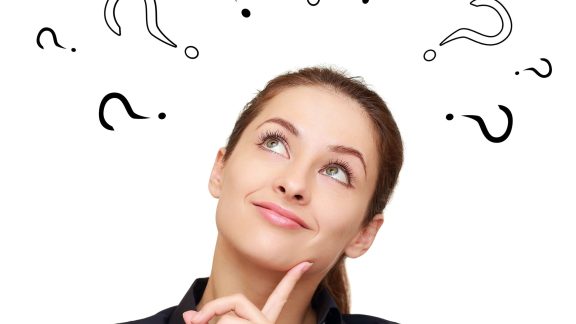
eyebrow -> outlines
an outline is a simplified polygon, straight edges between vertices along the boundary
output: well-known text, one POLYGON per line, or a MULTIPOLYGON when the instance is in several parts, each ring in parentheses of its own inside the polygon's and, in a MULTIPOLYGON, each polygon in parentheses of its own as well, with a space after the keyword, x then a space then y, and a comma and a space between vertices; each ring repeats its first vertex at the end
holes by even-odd
MULTIPOLYGON (((363 166, 365 177, 366 175, 366 164, 362 154, 357 150, 351 147, 340 145, 329 145, 329 150, 332 152, 352 155, 357 157, 361 162, 363 166)), ((264 124, 269 122, 278 124, 283 127, 295 136, 298 137, 299 133, 297 129, 293 124, 286 120, 281 118, 271 118, 261 123, 257 128, 259 128, 264 124)))
POLYGON ((286 120, 281 118, 271 118, 261 123, 257 128, 259 128, 264 124, 269 122, 276 123, 282 126, 295 136, 298 137, 299 133, 295 126, 293 124, 286 120))
POLYGON ((338 153, 349 154, 357 157, 362 163, 364 170, 365 176, 366 174, 366 164, 362 154, 357 150, 353 148, 341 145, 329 145, 330 151, 338 153))

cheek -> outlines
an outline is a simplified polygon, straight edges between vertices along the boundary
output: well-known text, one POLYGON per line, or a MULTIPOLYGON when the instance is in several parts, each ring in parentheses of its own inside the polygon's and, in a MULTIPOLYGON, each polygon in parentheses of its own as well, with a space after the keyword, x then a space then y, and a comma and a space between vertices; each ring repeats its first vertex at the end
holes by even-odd
POLYGON ((326 225, 327 229, 330 233, 330 235, 336 239, 347 240, 351 237, 354 231, 356 222, 354 218, 360 217, 357 215, 345 215, 342 222, 334 222, 331 220, 329 224, 326 225))
POLYGON ((330 205, 329 203, 320 204, 317 214, 317 219, 319 227, 319 236, 326 240, 334 242, 343 242, 340 244, 345 245, 350 238, 355 234, 357 226, 361 221, 362 216, 360 211, 362 210, 359 206, 348 203, 350 202, 345 198, 337 200, 333 200, 330 205))
POLYGON ((281 172, 285 161, 279 156, 275 156, 271 153, 264 152, 263 150, 243 146, 233 153, 233 159, 230 164, 225 167, 223 175, 223 189, 228 195, 237 197, 241 194, 244 198, 256 191, 265 189, 271 190, 274 178, 281 172))
POLYGON ((247 157, 241 156, 226 167, 223 176, 223 191, 229 195, 233 196, 242 195, 246 196, 251 191, 256 190, 259 185, 262 185, 262 183, 265 178, 266 171, 262 165, 258 165, 252 158, 252 160, 247 157))
POLYGON ((316 213, 320 227, 325 227, 327 232, 337 235, 344 235, 354 229, 362 220, 366 206, 365 198, 363 192, 353 192, 354 190, 343 189, 339 188, 340 184, 335 184, 333 180, 324 176, 319 185, 323 189, 316 192, 316 197, 313 197, 314 209, 316 213))
POLYGON ((254 160, 244 156, 238 156, 240 157, 225 167, 222 179, 222 191, 218 202, 217 219, 217 223, 222 226, 229 226, 233 227, 244 226, 245 221, 242 216, 249 216, 249 211, 252 207, 249 201, 254 197, 254 193, 269 185, 269 171, 261 165, 257 165, 254 160))
POLYGON ((334 206, 335 208, 323 209, 317 218, 319 228, 317 234, 309 246, 309 251, 314 251, 312 256, 318 263, 318 267, 322 272, 327 273, 333 266, 357 232, 355 229, 360 217, 357 209, 347 208, 336 208, 337 207, 343 207, 339 204, 334 206))

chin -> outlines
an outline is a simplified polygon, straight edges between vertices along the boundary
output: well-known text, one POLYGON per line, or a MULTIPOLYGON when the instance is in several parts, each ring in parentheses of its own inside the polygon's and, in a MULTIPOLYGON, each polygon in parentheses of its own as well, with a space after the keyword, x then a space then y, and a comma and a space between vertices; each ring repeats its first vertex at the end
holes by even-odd
POLYGON ((295 246, 295 237, 288 235, 282 235, 273 231, 266 231, 261 229, 256 231, 245 231, 247 232, 234 231, 228 235, 222 233, 233 246, 238 253, 249 263, 273 270, 280 271, 286 271, 301 261, 305 260, 304 254, 299 252, 301 249, 295 246))

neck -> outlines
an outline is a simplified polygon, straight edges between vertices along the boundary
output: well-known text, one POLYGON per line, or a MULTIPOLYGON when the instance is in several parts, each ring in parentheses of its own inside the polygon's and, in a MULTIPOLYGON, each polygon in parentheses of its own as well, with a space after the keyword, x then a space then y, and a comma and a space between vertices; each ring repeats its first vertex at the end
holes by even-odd
MULTIPOLYGON (((248 260, 236 250, 222 236, 218 234, 210 277, 203 295, 196 309, 201 309, 207 303, 212 300, 238 293, 242 294, 259 309, 263 308, 268 298, 287 271, 281 272, 267 269, 248 260)), ((311 306, 311 300, 316 289, 322 278, 314 275, 305 273, 300 279, 292 291, 281 312, 275 324, 291 324, 295 323, 316 324, 316 315, 311 306)), ((208 324, 212 324, 218 321, 220 317, 215 317, 208 324)))

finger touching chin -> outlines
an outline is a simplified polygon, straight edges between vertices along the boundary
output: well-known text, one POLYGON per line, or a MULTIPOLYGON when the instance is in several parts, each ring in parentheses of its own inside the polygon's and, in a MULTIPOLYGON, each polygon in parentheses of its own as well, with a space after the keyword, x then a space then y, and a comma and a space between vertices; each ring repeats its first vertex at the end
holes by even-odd
POLYGON ((193 319, 197 313, 197 312, 193 310, 188 310, 190 311, 187 311, 182 314, 184 322, 187 324, 191 324, 193 319))

